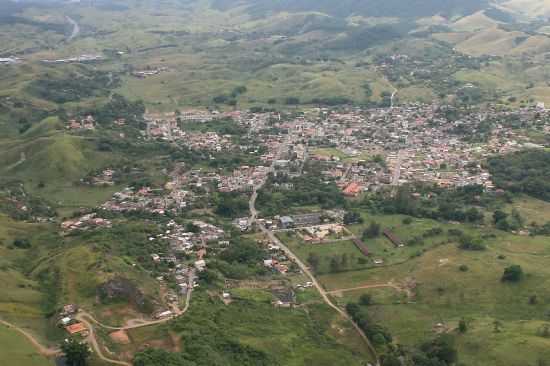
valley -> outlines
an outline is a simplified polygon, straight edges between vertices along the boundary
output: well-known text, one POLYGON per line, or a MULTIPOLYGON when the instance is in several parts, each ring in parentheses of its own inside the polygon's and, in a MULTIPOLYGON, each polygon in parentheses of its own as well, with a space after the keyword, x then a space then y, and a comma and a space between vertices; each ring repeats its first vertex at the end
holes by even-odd
POLYGON ((131 0, 81 2, 0 0, 0 281, 0 362, 27 365, 72 364, 153 366, 269 365, 478 366, 547 365, 550 343, 548 248, 550 238, 550 87, 547 62, 550 56, 550 3, 540 0, 446 1, 387 1, 131 0))

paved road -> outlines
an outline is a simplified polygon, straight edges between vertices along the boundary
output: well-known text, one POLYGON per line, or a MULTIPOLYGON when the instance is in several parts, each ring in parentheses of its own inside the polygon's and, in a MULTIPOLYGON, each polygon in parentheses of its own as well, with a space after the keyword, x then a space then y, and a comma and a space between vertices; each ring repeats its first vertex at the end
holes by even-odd
POLYGON ((39 353, 47 357, 52 357, 56 356, 61 355, 61 350, 58 348, 48 348, 44 346, 31 334, 25 330, 15 325, 3 320, 0 320, 0 324, 1 324, 20 333, 21 334, 26 337, 37 350, 39 353))

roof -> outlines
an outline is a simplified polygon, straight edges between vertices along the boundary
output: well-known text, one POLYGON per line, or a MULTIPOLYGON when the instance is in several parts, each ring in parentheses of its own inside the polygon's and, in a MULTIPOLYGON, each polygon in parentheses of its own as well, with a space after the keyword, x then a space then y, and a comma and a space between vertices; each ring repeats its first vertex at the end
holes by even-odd
POLYGON ((284 216, 280 218, 280 221, 283 223, 291 223, 295 221, 289 216, 284 216))
POLYGON ((76 323, 71 325, 70 325, 65 328, 71 335, 74 334, 76 334, 87 330, 87 329, 83 323, 76 323))

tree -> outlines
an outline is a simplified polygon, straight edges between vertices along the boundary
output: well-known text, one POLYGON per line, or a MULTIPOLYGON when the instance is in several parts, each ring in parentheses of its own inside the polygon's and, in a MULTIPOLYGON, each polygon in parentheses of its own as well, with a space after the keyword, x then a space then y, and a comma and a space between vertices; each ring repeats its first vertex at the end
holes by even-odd
POLYGON ((430 358, 439 360, 445 362, 444 365, 451 365, 456 362, 457 358, 457 352, 454 346, 454 340, 452 336, 448 334, 445 334, 440 336, 434 340, 426 343, 421 346, 421 350, 430 358))
POLYGON ((340 263, 341 267, 342 268, 346 268, 348 265, 348 256, 345 252, 344 254, 342 254, 340 263))
POLYGON ((463 319, 462 318, 459 322, 458 327, 459 332, 462 333, 466 333, 467 331, 467 324, 465 320, 463 319))
POLYGON ((370 239, 378 237, 380 234, 381 228, 380 224, 377 223, 373 221, 370 224, 367 228, 363 233, 363 239, 370 239))
POLYGON ((87 344, 86 343, 82 343, 73 338, 71 338, 60 346, 62 351, 65 355, 67 365, 72 366, 83 366, 87 365, 87 360, 91 353, 87 344))
POLYGON ((318 254, 314 253, 310 253, 307 259, 308 264, 309 264, 314 271, 317 271, 318 268, 320 263, 320 258, 318 254))
POLYGON ((199 233, 201 228, 191 222, 190 222, 186 224, 185 229, 186 231, 194 233, 199 233))
POLYGON ((510 229, 510 225, 508 221, 508 214, 500 210, 496 210, 493 215, 493 220, 497 229, 501 230, 506 231, 510 229))
POLYGON ((372 303, 372 296, 369 294, 362 294, 359 299, 359 303, 362 305, 366 305, 365 306, 373 304, 372 303))
POLYGON ((160 349, 153 349, 151 348, 137 353, 133 361, 133 366, 192 366, 197 365, 193 362, 185 359, 184 355, 180 354, 181 353, 170 352, 160 349))
POLYGON ((498 320, 494 320, 493 324, 494 328, 494 330, 493 328, 494 333, 500 333, 501 331, 502 323, 498 320))
POLYGON ((466 218, 467 221, 473 223, 479 222, 483 220, 483 213, 478 210, 477 208, 473 207, 472 207, 465 212, 466 218))
POLYGON ((521 266, 519 265, 513 265, 504 269, 503 275, 501 279, 503 283, 504 282, 518 282, 522 279, 523 275, 523 271, 521 266))
POLYGON ((332 257, 330 263, 330 271, 333 272, 339 272, 340 270, 340 262, 336 257, 332 257))
POLYGON ((345 216, 344 214, 343 223, 346 225, 348 225, 356 223, 362 223, 363 221, 363 219, 359 213, 354 211, 350 211, 352 212, 346 212, 345 216))

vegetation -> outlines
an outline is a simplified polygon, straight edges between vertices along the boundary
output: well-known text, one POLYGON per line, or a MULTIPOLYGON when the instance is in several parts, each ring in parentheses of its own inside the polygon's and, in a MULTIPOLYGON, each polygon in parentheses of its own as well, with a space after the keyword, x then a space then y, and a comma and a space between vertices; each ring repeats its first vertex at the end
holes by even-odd
POLYGON ((81 342, 71 337, 69 340, 61 344, 61 349, 65 356, 67 365, 72 366, 86 366, 88 358, 92 354, 87 343, 81 342))
POLYGON ((340 190, 333 182, 324 183, 320 175, 320 170, 313 168, 308 168, 308 172, 300 177, 290 178, 283 176, 270 176, 267 185, 259 192, 257 204, 265 214, 270 216, 283 213, 288 212, 294 207, 307 206, 318 206, 325 209, 340 207, 344 207, 344 198, 340 190), (294 187, 290 191, 280 186, 283 183, 289 183, 294 187))
POLYGON ((512 265, 512 266, 505 268, 502 277, 502 282, 519 282, 523 277, 524 276, 523 271, 521 266, 517 265, 512 265))
POLYGON ((519 192, 525 193, 537 198, 550 201, 550 185, 549 181, 550 175, 550 152, 543 150, 529 150, 512 154, 502 157, 493 158, 489 160, 488 165, 496 185, 503 189, 518 193, 519 192))

